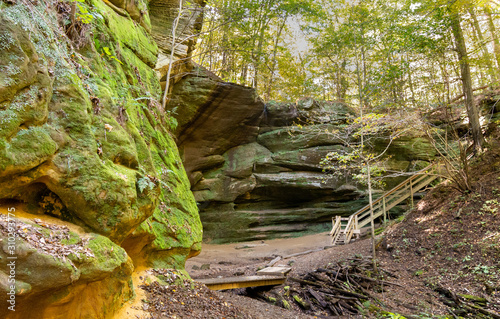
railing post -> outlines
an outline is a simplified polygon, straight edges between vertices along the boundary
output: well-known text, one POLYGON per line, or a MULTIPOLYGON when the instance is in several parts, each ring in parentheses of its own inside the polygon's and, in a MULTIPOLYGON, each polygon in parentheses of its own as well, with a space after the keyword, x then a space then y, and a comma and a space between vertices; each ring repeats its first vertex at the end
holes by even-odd
MULTIPOLYGON (((359 216, 355 215, 355 229, 358 230, 359 230, 358 223, 358 217, 359 216)), ((356 235, 356 238, 359 239, 360 235, 359 231, 356 235)))
POLYGON ((413 183, 413 178, 411 178, 410 181, 410 198, 411 208, 415 207, 414 206, 413 189, 412 185, 413 183))
POLYGON ((384 196, 382 200, 383 207, 384 223, 385 225, 387 218, 386 203, 386 197, 384 196))

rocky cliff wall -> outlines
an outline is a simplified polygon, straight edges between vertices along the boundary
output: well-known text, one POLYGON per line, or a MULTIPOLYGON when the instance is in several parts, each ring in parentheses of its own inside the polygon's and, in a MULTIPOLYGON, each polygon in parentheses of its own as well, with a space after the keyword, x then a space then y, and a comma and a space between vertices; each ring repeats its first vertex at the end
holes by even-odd
POLYGON ((183 267, 185 259, 200 252, 202 230, 195 201, 175 143, 169 130, 173 122, 160 106, 161 87, 156 68, 159 48, 155 40, 170 21, 162 21, 157 9, 176 2, 156 0, 150 17, 147 1, 103 0, 73 1, 19 1, 0 1, 0 213, 0 293, 4 296, 0 302, 0 318, 109 318, 123 302, 135 295, 130 276, 135 267, 183 267), (13 300, 6 304, 6 295, 13 300))
MULTIPOLYGON (((315 231, 326 230, 331 226, 331 218, 336 215, 349 215, 367 203, 363 199, 366 190, 348 178, 325 178, 320 162, 328 152, 345 150, 343 142, 332 137, 331 131, 341 129, 342 124, 355 116, 353 110, 343 103, 329 102, 319 102, 306 98, 294 103, 263 103, 252 89, 221 81, 207 72, 200 69, 178 82, 174 87, 170 108, 176 111, 179 126, 177 130, 178 143, 197 203, 204 228, 204 240, 217 243, 274 238, 284 236, 295 236, 315 231)), ((436 151, 424 137, 407 135, 393 142, 388 154, 391 158, 387 163, 389 169, 404 171, 420 167, 436 156, 436 151)), ((399 180, 391 180, 388 185, 395 185, 399 180)), ((386 146, 383 141, 376 148, 386 146)))

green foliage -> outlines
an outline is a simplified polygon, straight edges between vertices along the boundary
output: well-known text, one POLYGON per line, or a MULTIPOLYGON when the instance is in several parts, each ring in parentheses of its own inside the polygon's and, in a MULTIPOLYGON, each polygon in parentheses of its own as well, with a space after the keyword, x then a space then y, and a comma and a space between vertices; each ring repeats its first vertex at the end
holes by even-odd
POLYGON ((121 64, 124 64, 110 51, 112 50, 108 47, 102 47, 102 53, 104 56, 105 54, 108 59, 117 61, 118 62, 121 64))
POLYGON ((390 159, 390 156, 384 156, 391 143, 407 130, 411 130, 418 122, 412 117, 403 115, 397 116, 391 116, 372 113, 368 113, 354 119, 346 125, 338 130, 333 130, 331 133, 333 139, 340 140, 346 147, 342 150, 338 150, 330 152, 321 160, 320 164, 326 173, 338 177, 345 176, 349 176, 359 184, 367 185, 369 179, 372 187, 382 188, 386 185, 383 180, 387 173, 384 165, 384 161, 390 159), (374 143, 384 144, 381 150, 373 147, 374 143))
POLYGON ((143 178, 138 179, 137 184, 138 187, 140 192, 142 193, 145 191, 143 190, 149 191, 153 190, 156 186, 156 184, 147 176, 141 177, 143 178))
POLYGON ((494 215, 495 215, 498 213, 498 209, 500 205, 498 201, 496 200, 487 200, 483 205, 482 210, 483 211, 479 213, 486 212, 490 213, 494 215))
POLYGON ((452 16, 460 15, 470 55, 466 58, 471 66, 475 85, 486 84, 488 80, 496 82, 496 72, 492 67, 499 58, 498 47, 491 53, 496 30, 490 30, 482 17, 475 25, 473 16, 481 17, 490 12, 494 26, 498 9, 488 1, 461 0, 457 1, 434 0, 345 1, 309 0, 305 1, 291 0, 284 1, 262 0, 254 1, 212 0, 207 2, 206 20, 198 49, 197 62, 215 72, 225 80, 255 87, 265 99, 294 100, 302 96, 308 96, 330 100, 340 100, 368 106, 373 110, 420 108, 443 105, 462 92, 461 83, 454 78, 454 70, 458 68, 456 53, 451 50, 455 45, 451 30, 452 16))
POLYGON ((290 21, 299 19, 304 15, 314 15, 317 11, 317 4, 311 0, 287 0, 283 1, 271 0, 244 1, 236 0, 209 0, 205 14, 204 32, 201 36, 201 43, 198 49, 199 55, 194 54, 198 63, 212 70, 225 80, 255 87, 264 98, 268 100, 276 97, 276 93, 281 87, 292 88, 299 90, 306 85, 313 85, 311 77, 306 80, 305 71, 308 62, 293 54, 288 43, 293 37, 293 33, 299 31, 290 25, 290 21), (292 85, 287 85, 287 81, 293 81, 292 85), (215 29, 217 32, 208 32, 215 29), (282 75, 287 72, 287 76, 282 75))
MULTIPOLYGON (((76 14, 77 19, 82 22, 82 23, 87 24, 91 23, 94 17, 93 16, 88 10, 88 9, 81 5, 77 3, 76 5, 77 5, 79 11, 76 14)), ((75 0, 73 1, 84 2, 84 0, 83 0, 75 0)))
POLYGON ((495 270, 494 267, 489 266, 480 264, 478 265, 476 265, 472 270, 473 273, 476 274, 483 274, 487 275, 491 273, 495 270))

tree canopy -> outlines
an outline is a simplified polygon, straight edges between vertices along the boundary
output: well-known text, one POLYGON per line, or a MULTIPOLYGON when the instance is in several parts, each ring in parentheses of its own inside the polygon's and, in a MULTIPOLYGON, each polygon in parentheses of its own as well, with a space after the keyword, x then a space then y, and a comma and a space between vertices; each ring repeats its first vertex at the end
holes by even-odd
POLYGON ((211 70, 225 80, 255 87, 265 100, 294 100, 302 96, 359 103, 362 97, 364 106, 377 109, 434 106, 446 103, 463 94, 459 61, 465 61, 469 65, 473 89, 498 82, 500 61, 500 46, 496 31, 497 25, 496 16, 497 8, 492 1, 457 0, 453 1, 435 0, 417 1, 413 0, 365 1, 289 0, 285 1, 269 0, 208 0, 205 14, 205 31, 200 38, 195 61, 211 70), (457 53, 455 31, 458 26, 463 36, 467 56, 460 57, 457 53))

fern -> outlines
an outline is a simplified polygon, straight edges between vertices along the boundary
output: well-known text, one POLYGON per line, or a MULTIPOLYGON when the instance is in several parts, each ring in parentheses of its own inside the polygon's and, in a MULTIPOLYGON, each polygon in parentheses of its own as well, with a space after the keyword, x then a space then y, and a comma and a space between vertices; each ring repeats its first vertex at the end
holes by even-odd
POLYGON ((146 176, 141 178, 137 181, 137 183, 140 193, 143 193, 145 189, 146 190, 148 191, 153 190, 156 185, 155 183, 151 181, 149 177, 146 176))

